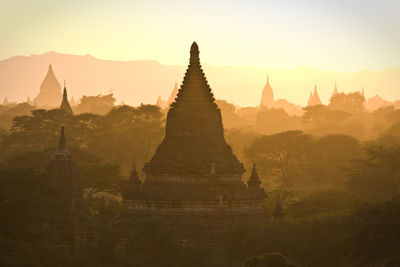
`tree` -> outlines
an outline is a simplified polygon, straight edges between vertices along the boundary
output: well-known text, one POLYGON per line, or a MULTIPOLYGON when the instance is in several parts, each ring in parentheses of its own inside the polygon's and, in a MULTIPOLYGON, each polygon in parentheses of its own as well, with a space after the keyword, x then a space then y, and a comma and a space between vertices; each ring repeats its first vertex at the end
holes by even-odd
POLYGON ((293 116, 289 116, 287 112, 282 108, 274 108, 268 109, 270 108, 261 107, 258 112, 256 119, 256 129, 264 134, 271 134, 286 131, 297 129, 300 127, 300 121, 299 117, 293 116))
POLYGON ((250 146, 245 149, 245 155, 252 161, 257 163, 263 167, 271 170, 274 175, 280 177, 284 187, 286 187, 291 179, 295 177, 296 166, 302 163, 306 149, 312 143, 313 139, 311 136, 301 131, 290 131, 267 136, 263 136, 256 138, 250 146))
POLYGON ((327 186, 336 187, 343 185, 347 180, 346 174, 348 173, 347 169, 351 167, 354 160, 361 160, 365 155, 359 141, 355 137, 339 134, 332 134, 317 138, 305 153, 306 163, 305 171, 310 181, 312 181, 315 188, 319 187, 322 188, 327 186))
POLYGON ((347 176, 349 176, 348 187, 350 190, 359 194, 369 201, 386 200, 391 197, 399 191, 400 185, 400 145, 386 146, 378 144, 366 145, 365 150, 367 154, 367 159, 355 161, 347 176))
POLYGON ((94 96, 83 96, 80 101, 80 103, 75 109, 76 113, 92 113, 96 114, 103 115, 107 113, 114 107, 115 99, 112 94, 108 94, 110 95, 103 95, 105 96, 100 95, 94 96))
POLYGON ((350 258, 360 266, 400 266, 400 230, 399 226, 400 214, 400 198, 397 194, 392 200, 380 203, 366 205, 352 212, 347 222, 348 234, 348 249, 350 258))
POLYGON ((334 110, 341 110, 352 113, 357 113, 364 112, 365 110, 365 97, 358 92, 354 92, 356 93, 348 93, 350 94, 340 93, 336 94, 331 97, 329 106, 328 107, 334 110))

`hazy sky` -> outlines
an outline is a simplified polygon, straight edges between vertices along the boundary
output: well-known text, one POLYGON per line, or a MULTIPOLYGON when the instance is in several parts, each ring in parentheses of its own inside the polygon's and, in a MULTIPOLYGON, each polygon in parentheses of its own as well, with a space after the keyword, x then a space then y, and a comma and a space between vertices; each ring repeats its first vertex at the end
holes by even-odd
POLYGON ((356 1, 352 0, 344 1, 336 0, 320 1, 314 0, 248 1, 158 1, 150 0, 142 1, 68 0, 0 0, 0 60, 15 55, 39 54, 48 51, 76 54, 90 54, 98 58, 121 60, 154 59, 164 64, 173 64, 186 65, 189 46, 193 40, 197 41, 200 47, 202 61, 216 65, 250 65, 268 68, 294 68, 298 66, 307 66, 339 71, 378 70, 400 65, 400 0, 356 1))

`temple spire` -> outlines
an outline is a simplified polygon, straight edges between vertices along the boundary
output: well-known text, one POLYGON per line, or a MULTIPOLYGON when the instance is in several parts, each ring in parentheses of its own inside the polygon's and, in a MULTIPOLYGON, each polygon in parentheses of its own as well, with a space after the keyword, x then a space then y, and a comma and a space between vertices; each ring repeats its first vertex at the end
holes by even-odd
POLYGON ((318 105, 322 105, 322 103, 319 97, 317 90, 317 86, 315 83, 314 89, 314 93, 311 93, 308 103, 308 106, 318 105))
POLYGON ((247 183, 249 188, 259 188, 261 183, 257 172, 256 165, 257 164, 253 163, 253 167, 251 175, 247 183))
POLYGON ((199 50, 198 46, 196 42, 193 42, 191 46, 190 55, 190 64, 200 64, 199 55, 199 50))
POLYGON ((60 135, 59 139, 58 146, 57 150, 53 153, 52 158, 58 160, 67 160, 71 159, 71 157, 67 147, 66 139, 64 131, 64 126, 61 126, 60 131, 60 135))
POLYGON ((262 93, 261 101, 260 102, 260 106, 264 106, 270 108, 274 106, 275 102, 274 97, 273 90, 269 82, 269 75, 267 75, 267 81, 262 93))
POLYGON ((67 113, 73 115, 73 112, 68 100, 67 93, 66 85, 66 81, 64 79, 64 86, 63 95, 63 99, 61 104, 60 109, 65 111, 67 113))
POLYGON ((337 83, 335 80, 335 86, 333 92, 331 96, 331 98, 336 95, 339 94, 337 87, 337 83))

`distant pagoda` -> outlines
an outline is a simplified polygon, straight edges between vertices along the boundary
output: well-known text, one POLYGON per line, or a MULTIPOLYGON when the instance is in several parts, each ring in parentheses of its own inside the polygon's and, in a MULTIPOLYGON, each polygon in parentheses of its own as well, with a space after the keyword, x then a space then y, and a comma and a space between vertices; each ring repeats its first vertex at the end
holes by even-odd
POLYGON ((308 101, 308 106, 321 105, 322 105, 322 103, 318 94, 317 90, 317 86, 315 83, 314 92, 315 93, 311 93, 308 101))
POLYGON ((153 157, 143 168, 146 178, 143 183, 139 182, 135 169, 127 185, 124 195, 126 210, 125 216, 132 218, 144 217, 156 215, 172 220, 174 225, 178 228, 183 238, 193 238, 208 235, 212 238, 217 238, 218 234, 239 224, 247 225, 264 221, 266 217, 264 212, 263 203, 266 195, 260 186, 260 182, 255 168, 247 186, 242 180, 242 175, 244 171, 243 164, 239 162, 224 138, 221 114, 201 67, 199 57, 199 49, 195 41, 191 47, 189 65, 175 101, 171 104, 167 117, 165 138, 158 147, 153 157))
POLYGON ((335 80, 335 84, 334 91, 332 92, 331 99, 333 96, 337 96, 335 95, 339 94, 339 92, 337 88, 337 83, 335 80))
POLYGON ((45 77, 40 86, 40 91, 38 95, 34 100, 34 101, 38 107, 54 107, 58 105, 58 103, 60 103, 62 99, 61 90, 61 85, 58 81, 53 71, 52 65, 49 65, 48 71, 45 77))
POLYGON ((269 82, 269 76, 268 74, 266 84, 263 90, 260 106, 264 106, 269 108, 274 107, 275 102, 274 97, 273 90, 269 82))
POLYGON ((73 112, 68 100, 67 93, 66 84, 64 80, 64 84, 63 97, 62 102, 60 106, 60 109, 64 111, 69 114, 73 115, 73 112))

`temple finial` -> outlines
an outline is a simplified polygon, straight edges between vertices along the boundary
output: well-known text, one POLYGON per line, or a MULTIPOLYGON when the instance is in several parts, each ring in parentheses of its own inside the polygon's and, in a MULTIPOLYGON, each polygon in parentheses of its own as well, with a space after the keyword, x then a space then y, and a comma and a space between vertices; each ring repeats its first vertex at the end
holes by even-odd
POLYGON ((196 42, 193 42, 191 46, 190 54, 191 54, 190 58, 190 62, 191 64, 195 63, 199 64, 199 50, 198 46, 196 42))
POLYGON ((63 99, 61 104, 60 109, 63 110, 69 114, 72 114, 73 116, 73 112, 71 107, 68 101, 66 85, 66 81, 64 79, 64 86, 63 95, 63 99))
POLYGON ((67 99, 67 95, 66 84, 66 80, 64 80, 64 87, 63 94, 63 98, 67 99))
POLYGON ((63 150, 67 148, 66 144, 66 140, 64 132, 64 126, 61 126, 60 135, 58 146, 58 147, 59 150, 63 150))
POLYGON ((267 84, 269 84, 269 75, 267 75, 267 84))

